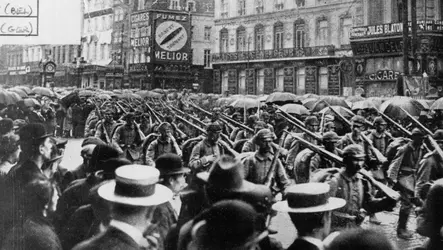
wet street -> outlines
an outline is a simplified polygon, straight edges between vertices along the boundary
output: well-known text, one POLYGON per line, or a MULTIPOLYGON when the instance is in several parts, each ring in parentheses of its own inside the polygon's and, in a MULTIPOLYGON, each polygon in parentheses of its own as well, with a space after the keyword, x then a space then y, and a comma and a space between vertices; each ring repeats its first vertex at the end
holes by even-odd
MULTIPOLYGON (((378 213, 377 215, 382 224, 377 226, 378 225, 369 224, 366 220, 363 226, 365 227, 374 228, 377 230, 383 230, 390 239, 397 244, 399 250, 404 250, 415 249, 423 244, 425 238, 417 234, 414 234, 414 239, 407 241, 398 239, 396 235, 396 225, 398 217, 398 208, 393 212, 389 212, 378 213)), ((296 235, 296 232, 288 215, 280 212, 272 221, 272 227, 278 231, 278 234, 274 236, 277 240, 281 242, 286 249, 293 241, 296 235)), ((81 162, 80 151, 82 139, 70 139, 68 143, 62 163, 63 166, 69 169, 77 167, 81 162)), ((408 228, 414 230, 416 229, 415 220, 415 215, 412 215, 410 219, 408 228)))

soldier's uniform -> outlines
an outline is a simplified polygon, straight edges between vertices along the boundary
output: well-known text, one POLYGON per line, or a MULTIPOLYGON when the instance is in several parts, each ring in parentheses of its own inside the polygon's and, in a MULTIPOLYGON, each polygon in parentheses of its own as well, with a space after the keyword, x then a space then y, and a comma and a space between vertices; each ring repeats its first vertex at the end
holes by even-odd
MULTIPOLYGON (((427 193, 425 189, 427 185, 428 188, 432 182, 438 179, 443 178, 443 159, 441 159, 436 150, 425 155, 419 165, 417 172, 415 190, 415 197, 419 197, 420 199, 425 200, 427 193)), ((443 139, 443 130, 437 130, 433 136, 434 140, 438 142, 438 143, 442 143, 443 139)))
POLYGON ((102 120, 97 123, 96 128, 95 134, 94 136, 98 138, 107 143, 111 143, 107 140, 109 139, 110 141, 112 138, 112 133, 117 124, 115 121, 111 120, 102 120), (107 136, 105 133, 106 130, 107 136))
MULTIPOLYGON (((113 144, 125 157, 131 161, 138 161, 140 157, 141 153, 139 147, 143 141, 138 132, 135 124, 129 125, 131 124, 126 124, 121 126, 116 129, 112 139, 113 144)), ((127 123, 132 121, 133 117, 133 114, 128 114, 124 117, 127 123)))
MULTIPOLYGON (((150 143, 147 149, 146 156, 146 161, 147 165, 153 166, 155 164, 155 160, 160 156, 167 153, 172 153, 177 155, 181 157, 182 156, 182 152, 177 143, 170 138, 168 138, 164 140, 159 137, 150 143)), ((160 124, 158 128, 158 131, 172 130, 172 126, 169 123, 165 122, 161 124, 160 124)))
POLYGON ((402 197, 397 230, 397 233, 399 237, 407 239, 413 236, 406 229, 408 218, 412 208, 412 204, 411 200, 414 195, 416 177, 416 173, 419 164, 424 155, 424 148, 421 141, 418 146, 414 144, 414 139, 419 140, 423 138, 423 133, 418 129, 414 129, 412 132, 413 141, 399 148, 397 153, 390 165, 387 173, 388 177, 394 182, 399 190, 402 197))

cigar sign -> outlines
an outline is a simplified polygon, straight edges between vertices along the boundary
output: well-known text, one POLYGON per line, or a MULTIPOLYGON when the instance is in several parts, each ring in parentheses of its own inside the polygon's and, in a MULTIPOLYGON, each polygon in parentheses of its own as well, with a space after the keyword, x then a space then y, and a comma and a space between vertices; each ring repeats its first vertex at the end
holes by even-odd
POLYGON ((167 63, 172 62, 176 62, 185 63, 190 62, 191 57, 190 34, 190 15, 186 14, 157 12, 153 12, 153 16, 155 24, 154 36, 155 42, 154 52, 155 58, 155 62, 163 62, 167 63))

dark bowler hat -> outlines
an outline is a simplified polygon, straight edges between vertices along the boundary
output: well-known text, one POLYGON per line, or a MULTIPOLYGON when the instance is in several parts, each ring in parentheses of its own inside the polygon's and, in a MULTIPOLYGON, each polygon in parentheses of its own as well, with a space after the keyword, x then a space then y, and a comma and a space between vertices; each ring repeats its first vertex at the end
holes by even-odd
POLYGON ((171 153, 167 153, 158 157, 155 162, 155 166, 160 172, 160 177, 164 177, 166 176, 178 174, 189 173, 190 169, 182 166, 182 159, 178 155, 171 153))
POLYGON ((262 220, 261 215, 257 213, 251 205, 238 200, 224 200, 215 204, 210 208, 202 213, 195 221, 192 227, 192 241, 197 247, 197 249, 249 249, 268 235, 268 231, 260 225, 262 220))
POLYGON ((328 196, 329 194, 330 188, 328 184, 324 183, 305 183, 291 186, 286 190, 286 194, 287 200, 275 203, 272 207, 275 211, 293 213, 313 213, 329 211, 337 209, 343 207, 347 202, 343 199, 328 196))
POLYGON ((35 143, 39 140, 52 136, 51 134, 47 133, 45 128, 43 124, 39 123, 32 123, 24 126, 19 130, 20 141, 25 142, 35 143))
POLYGON ((172 191, 168 188, 162 185, 158 184, 160 172, 156 168, 140 165, 127 165, 118 168, 115 172, 115 180, 112 180, 102 185, 98 190, 98 195, 104 199, 110 202, 132 206, 144 207, 160 205, 172 199, 172 191))
POLYGON ((197 178, 206 183, 206 190, 209 200, 234 199, 239 199, 247 202, 251 204, 260 212, 264 212, 269 211, 272 200, 271 190, 266 186, 252 183, 248 181, 244 180, 243 167, 241 162, 229 156, 222 156, 212 165, 210 172, 202 172, 197 174, 197 178))
POLYGON ((119 151, 115 148, 108 145, 97 145, 93 150, 89 163, 93 171, 104 170, 98 167, 103 166, 101 163, 111 158, 118 158, 120 155, 119 151))
POLYGON ((96 137, 89 137, 85 139, 84 139, 81 145, 81 147, 83 147, 87 145, 105 145, 105 143, 100 139, 96 137))
POLYGON ((120 158, 116 157, 118 158, 111 158, 101 162, 97 165, 97 169, 99 169, 103 170, 103 177, 106 179, 113 179, 115 176, 115 172, 119 167, 127 165, 131 165, 131 161, 125 158, 120 158))

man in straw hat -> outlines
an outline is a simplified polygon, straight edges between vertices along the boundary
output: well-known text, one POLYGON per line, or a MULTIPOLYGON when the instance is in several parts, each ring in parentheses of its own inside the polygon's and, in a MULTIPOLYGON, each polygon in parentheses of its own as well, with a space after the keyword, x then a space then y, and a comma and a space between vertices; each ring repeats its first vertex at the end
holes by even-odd
POLYGON ((301 249, 312 250, 320 250, 324 249, 322 241, 330 232, 331 222, 331 211, 343 207, 346 203, 345 199, 329 197, 330 187, 325 183, 307 183, 290 186, 287 190, 286 196, 287 200, 275 203, 272 207, 275 211, 289 213, 290 218, 297 230, 298 237, 287 250, 301 249))
POLYGON ((150 248, 150 243, 146 240, 145 235, 150 235, 152 230, 152 226, 151 222, 156 206, 168 202, 172 197, 172 191, 163 185, 158 184, 160 173, 157 169, 140 165, 128 165, 118 168, 115 173, 116 178, 101 186, 98 190, 98 195, 104 199, 112 203, 111 221, 107 230, 101 234, 78 244, 74 249, 77 250, 85 250, 92 249, 96 250, 121 249, 131 249, 150 248))

